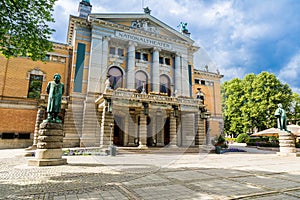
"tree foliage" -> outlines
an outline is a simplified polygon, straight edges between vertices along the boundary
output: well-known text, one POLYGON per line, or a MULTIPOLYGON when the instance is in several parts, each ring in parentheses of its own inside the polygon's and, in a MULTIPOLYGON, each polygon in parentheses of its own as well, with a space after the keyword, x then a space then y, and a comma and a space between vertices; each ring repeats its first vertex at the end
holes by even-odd
POLYGON ((236 78, 226 82, 222 86, 223 108, 224 121, 225 125, 224 126, 225 132, 237 134, 249 132, 253 132, 254 127, 260 130, 276 126, 276 120, 274 113, 277 108, 277 104, 281 103, 288 112, 292 101, 292 92, 289 86, 280 82, 275 75, 267 72, 263 72, 257 75, 253 74, 249 74, 244 77, 244 79, 240 79, 236 78))
POLYGON ((287 114, 288 119, 289 117, 290 122, 292 122, 294 124, 300 125, 300 97, 298 93, 293 93, 292 100, 292 101, 290 105, 289 112, 287 114))
POLYGON ((53 7, 56 0, 0 0, 0 23, 1 27, 0 32, 0 52, 6 57, 27 56, 35 60, 42 60, 45 56, 47 52, 52 50, 52 44, 49 40, 51 34, 55 31, 49 27, 48 22, 54 22, 54 18, 52 16, 53 7))

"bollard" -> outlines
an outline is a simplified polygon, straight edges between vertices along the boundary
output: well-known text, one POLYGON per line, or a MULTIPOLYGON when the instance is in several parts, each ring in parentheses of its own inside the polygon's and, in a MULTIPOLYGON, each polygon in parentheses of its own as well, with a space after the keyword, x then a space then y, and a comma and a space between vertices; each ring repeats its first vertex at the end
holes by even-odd
POLYGON ((112 145, 110 147, 110 156, 116 156, 116 146, 112 145))

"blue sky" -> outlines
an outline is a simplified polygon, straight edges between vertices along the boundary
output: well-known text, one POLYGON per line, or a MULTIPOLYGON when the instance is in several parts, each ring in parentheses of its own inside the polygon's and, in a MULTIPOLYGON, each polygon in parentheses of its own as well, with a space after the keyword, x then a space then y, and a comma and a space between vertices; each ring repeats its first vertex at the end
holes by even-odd
MULTIPOLYGON (((175 29, 180 22, 187 22, 189 32, 191 32, 191 37, 201 49, 195 54, 195 66, 200 69, 203 69, 205 65, 209 65, 209 70, 214 72, 218 69, 224 76, 223 81, 226 81, 236 77, 242 78, 249 73, 253 73, 257 74, 263 71, 267 71, 275 74, 282 82, 290 85, 294 92, 300 93, 300 16, 299 12, 300 8, 300 0, 294 0, 198 0, 90 0, 93 7, 92 13, 133 12, 143 12, 142 6, 147 6, 152 10, 151 15, 162 21, 175 29)), ((78 8, 79 0, 58 0, 55 7, 54 16, 57 22, 51 26, 57 31, 52 37, 53 41, 65 43, 68 24, 69 14, 78 15, 78 8)))

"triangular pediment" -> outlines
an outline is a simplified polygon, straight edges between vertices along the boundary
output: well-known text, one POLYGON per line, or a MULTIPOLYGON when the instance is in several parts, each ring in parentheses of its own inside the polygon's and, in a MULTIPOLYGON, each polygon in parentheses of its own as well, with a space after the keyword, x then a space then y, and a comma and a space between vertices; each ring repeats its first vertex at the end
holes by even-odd
POLYGON ((184 34, 178 31, 171 27, 154 17, 148 14, 134 13, 122 13, 118 14, 114 13, 112 14, 106 13, 102 13, 100 14, 90 14, 89 17, 91 19, 95 19, 99 20, 104 21, 122 26, 124 26, 130 29, 136 29, 150 33, 156 34, 165 37, 176 40, 179 40, 183 42, 192 44, 195 42, 186 34, 184 34))

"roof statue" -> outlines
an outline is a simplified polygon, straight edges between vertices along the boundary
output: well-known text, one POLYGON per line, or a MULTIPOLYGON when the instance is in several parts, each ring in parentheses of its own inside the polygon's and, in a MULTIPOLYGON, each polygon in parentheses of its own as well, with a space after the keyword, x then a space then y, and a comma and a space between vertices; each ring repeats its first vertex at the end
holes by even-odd
POLYGON ((181 22, 180 23, 177 27, 180 27, 180 32, 185 34, 189 34, 189 32, 187 28, 187 23, 181 22))
POLYGON ((82 0, 82 2, 85 2, 90 3, 90 0, 82 0))
POLYGON ((145 7, 147 8, 142 8, 144 9, 144 13, 147 14, 151 15, 149 14, 151 14, 151 9, 150 11, 149 7, 145 7))

